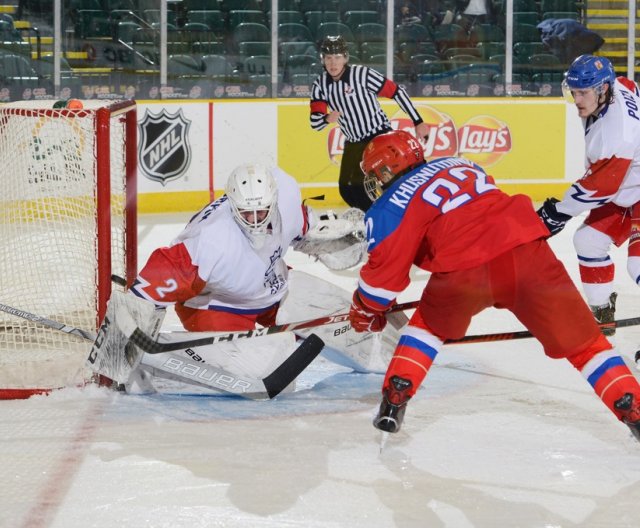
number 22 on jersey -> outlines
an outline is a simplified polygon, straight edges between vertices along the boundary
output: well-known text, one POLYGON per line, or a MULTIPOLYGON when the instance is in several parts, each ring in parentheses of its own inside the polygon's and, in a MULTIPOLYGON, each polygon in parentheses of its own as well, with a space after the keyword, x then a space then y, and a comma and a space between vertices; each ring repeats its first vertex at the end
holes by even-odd
POLYGON ((433 180, 424 187, 421 197, 424 201, 437 208, 443 214, 456 208, 470 201, 476 197, 486 192, 497 189, 495 185, 489 181, 487 174, 482 171, 469 167, 455 167, 439 172, 433 180))

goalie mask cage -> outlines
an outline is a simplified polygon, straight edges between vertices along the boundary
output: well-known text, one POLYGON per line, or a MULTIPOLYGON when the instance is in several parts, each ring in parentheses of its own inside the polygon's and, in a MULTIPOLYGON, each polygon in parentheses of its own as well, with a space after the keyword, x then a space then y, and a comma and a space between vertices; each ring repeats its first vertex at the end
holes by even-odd
MULTIPOLYGON (((0 199, 0 303, 88 331, 95 331, 103 317, 111 290, 111 274, 119 274, 131 282, 137 273, 136 203, 137 123, 135 102, 83 101, 84 109, 52 109, 53 101, 30 101, 0 105, 0 158, 2 189, 0 199)), ((0 399, 20 398, 62 387, 82 385, 91 378, 85 363, 91 344, 81 338, 0 312, 0 399)))

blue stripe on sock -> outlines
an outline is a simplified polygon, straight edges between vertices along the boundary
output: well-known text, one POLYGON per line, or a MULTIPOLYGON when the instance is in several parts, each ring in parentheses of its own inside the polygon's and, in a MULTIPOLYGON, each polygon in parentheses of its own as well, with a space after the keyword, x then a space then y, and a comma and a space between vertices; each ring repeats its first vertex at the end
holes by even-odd
POLYGON ((625 365, 623 360, 620 356, 616 356, 607 359, 604 363, 597 368, 587 379, 593 388, 598 381, 608 370, 618 366, 625 365))
POLYGON ((610 257, 609 256, 601 257, 593 257, 595 258, 590 257, 586 257, 578 255, 578 260, 584 262, 604 262, 611 261, 610 257))
POLYGON ((402 335, 399 341, 399 345, 409 346, 419 351, 429 357, 433 361, 437 355, 437 351, 433 348, 427 344, 412 336, 402 335))

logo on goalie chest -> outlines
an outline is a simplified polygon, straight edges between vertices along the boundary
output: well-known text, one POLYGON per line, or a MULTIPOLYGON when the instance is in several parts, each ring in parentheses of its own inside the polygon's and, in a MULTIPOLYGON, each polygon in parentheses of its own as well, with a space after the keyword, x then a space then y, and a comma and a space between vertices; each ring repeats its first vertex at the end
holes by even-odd
POLYGON ((139 165, 142 171, 149 179, 160 182, 163 186, 169 181, 179 178, 188 168, 191 158, 191 149, 188 138, 188 133, 191 122, 184 117, 181 109, 172 115, 164 109, 158 114, 153 114, 147 111, 140 125, 139 165))

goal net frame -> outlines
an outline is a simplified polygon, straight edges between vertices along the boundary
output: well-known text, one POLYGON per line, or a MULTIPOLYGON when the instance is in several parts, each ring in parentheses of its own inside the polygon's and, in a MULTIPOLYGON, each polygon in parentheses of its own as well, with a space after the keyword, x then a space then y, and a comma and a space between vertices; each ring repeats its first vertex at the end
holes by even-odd
MULTIPOLYGON (((89 261, 87 274, 95 272, 93 284, 87 285, 87 297, 83 299, 83 319, 66 319, 65 306, 40 308, 37 302, 10 295, 12 289, 9 278, 0 276, 0 302, 24 310, 90 331, 96 331, 103 319, 112 289, 112 273, 124 274, 129 286, 137 274, 137 113, 135 101, 83 101, 83 109, 53 109, 53 101, 26 101, 0 105, 0 163, 6 163, 4 170, 9 174, 13 164, 18 174, 5 176, 7 180, 14 179, 17 188, 28 178, 27 199, 10 195, 0 199, 0 237, 1 249, 9 254, 22 252, 29 265, 37 266, 46 263, 47 254, 38 254, 38 243, 30 256, 30 248, 11 247, 20 236, 10 236, 13 232, 34 230, 41 237, 60 229, 64 220, 66 202, 80 201, 89 206, 72 221, 72 237, 94 237, 85 241, 93 262, 89 261), (79 198, 55 194, 56 183, 67 185, 65 167, 72 168, 79 185, 93 186, 79 198), (67 143, 79 143, 72 155, 62 151, 69 148, 59 136, 73 136, 67 143), (46 169, 33 168, 46 156, 57 161, 49 161, 46 169), (17 139, 11 139, 12 131, 24 139, 28 146, 21 149, 17 139), (46 171, 46 181, 39 180, 38 170, 46 171), (44 134, 46 127, 62 132, 44 134), (32 212, 30 203, 38 204, 37 212, 32 212), (47 196, 47 188, 54 190, 53 194, 47 196)), ((62 333, 0 312, 0 399, 22 398, 71 385, 82 385, 91 380, 91 373, 84 364, 92 343, 67 334, 53 337, 52 333, 62 333)), ((30 272, 26 267, 9 271, 16 279, 28 283, 30 272)), ((50 276, 47 288, 64 288, 61 276, 50 276)), ((67 271, 57 275, 74 275, 75 254, 69 254, 67 271)), ((40 285, 34 287, 33 298, 38 298, 40 285)), ((0 254, 0 274, 6 273, 7 264, 3 269, 0 254)))

